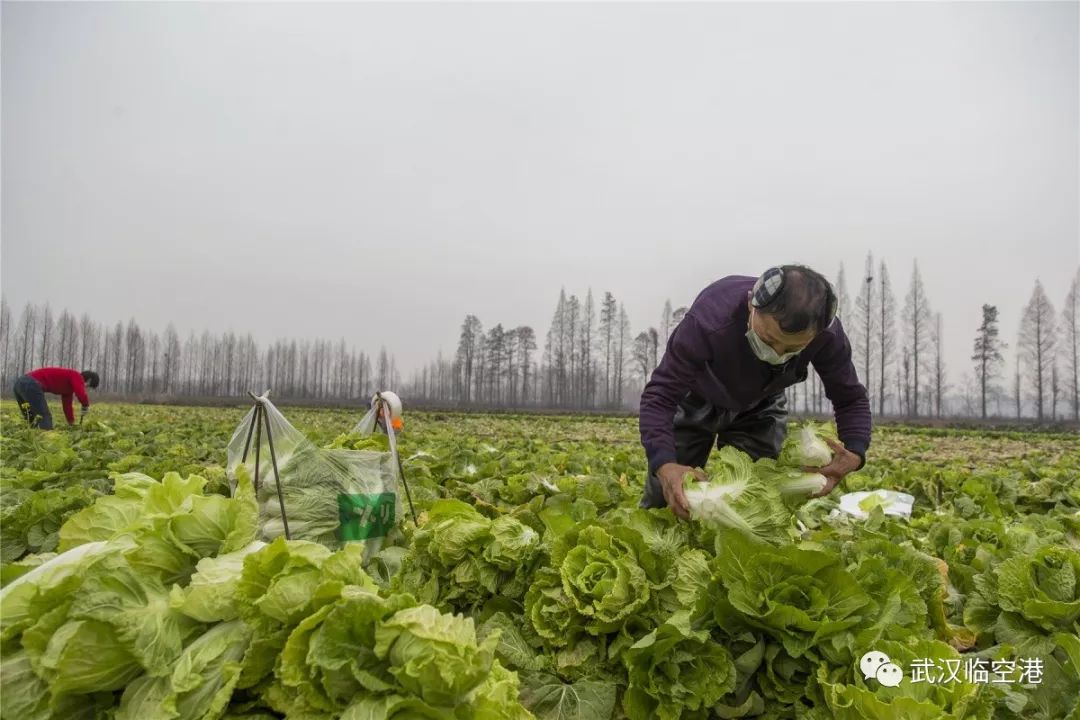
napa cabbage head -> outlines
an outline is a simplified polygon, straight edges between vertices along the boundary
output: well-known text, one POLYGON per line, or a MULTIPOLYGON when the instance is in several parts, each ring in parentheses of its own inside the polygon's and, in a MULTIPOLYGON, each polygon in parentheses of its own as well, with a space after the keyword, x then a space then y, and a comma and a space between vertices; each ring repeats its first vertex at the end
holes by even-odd
POLYGON ((534 577, 533 582, 525 597, 525 615, 533 630, 551 646, 560 647, 572 644, 576 638, 584 632, 584 618, 578 614, 573 602, 564 590, 561 576, 558 570, 550 568, 540 568, 534 577))
POLYGON ((784 537, 792 517, 778 488, 771 482, 755 474, 753 461, 743 452, 729 446, 721 449, 711 467, 711 479, 706 482, 695 482, 693 476, 688 474, 684 481, 684 491, 690 510, 691 519, 711 528, 736 530, 748 537, 763 542, 778 542, 784 537))
POLYGON ((833 455, 832 450, 823 438, 827 437, 834 438, 834 434, 828 425, 806 422, 789 431, 779 456, 779 464, 791 467, 823 467, 831 462, 833 455))
POLYGON ((463 616, 444 614, 427 604, 398 611, 375 628, 374 655, 389 662, 389 671, 403 689, 434 705, 453 706, 463 701, 469 693, 481 685, 490 673, 499 637, 497 632, 491 634, 478 643, 474 621, 463 616))
POLYGON ((158 676, 144 675, 125 687, 116 716, 117 720, 141 720, 164 716, 179 718, 199 718, 218 717, 224 712, 239 679, 243 657, 251 637, 251 629, 241 621, 236 620, 216 625, 194 639, 183 651, 170 673, 158 676))
MULTIPOLYGON (((645 552, 640 535, 628 528, 601 526, 594 521, 580 526, 561 538, 553 554, 553 564, 558 568, 564 597, 569 600, 576 614, 583 619, 585 628, 590 634, 597 635, 617 631, 650 601, 652 585, 648 573, 639 560, 639 553, 645 552)), ((543 599, 554 602, 554 596, 543 599)))
POLYGON ((837 553, 794 546, 771 547, 753 543, 738 532, 724 531, 720 551, 712 565, 726 592, 725 602, 717 604, 717 621, 724 626, 728 611, 737 613, 740 621, 765 633, 781 643, 788 654, 797 659, 813 649, 820 653, 825 642, 837 647, 851 643, 857 626, 875 613, 877 608, 856 577, 850 573, 837 553))
POLYGON ((996 570, 999 605, 1004 610, 1020 614, 1027 620, 1047 630, 1071 628, 1080 617, 1080 552, 1064 546, 1046 545, 1030 555, 1014 557, 1004 561, 996 570))
POLYGON ((624 710, 631 720, 676 720, 689 717, 701 717, 726 694, 735 688, 736 672, 732 657, 726 648, 712 640, 708 631, 693 628, 688 612, 680 612, 639 640, 622 657, 628 673, 629 684, 623 699, 624 710))

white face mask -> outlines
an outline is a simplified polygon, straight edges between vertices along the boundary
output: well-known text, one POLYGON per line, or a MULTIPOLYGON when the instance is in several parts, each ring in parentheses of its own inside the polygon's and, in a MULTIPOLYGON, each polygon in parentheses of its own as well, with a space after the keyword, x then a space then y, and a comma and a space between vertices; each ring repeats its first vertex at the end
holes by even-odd
POLYGON ((746 337, 755 356, 760 360, 772 365, 782 365, 798 355, 798 352, 791 352, 780 355, 767 343, 760 338, 754 331, 751 325, 748 322, 748 329, 746 333, 746 337))

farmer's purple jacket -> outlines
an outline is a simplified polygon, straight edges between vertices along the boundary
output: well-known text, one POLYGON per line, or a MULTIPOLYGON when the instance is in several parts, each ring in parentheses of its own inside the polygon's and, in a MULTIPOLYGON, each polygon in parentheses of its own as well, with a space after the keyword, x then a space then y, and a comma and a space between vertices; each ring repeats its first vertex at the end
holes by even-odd
POLYGON ((690 392, 717 407, 737 411, 749 410, 761 400, 805 379, 811 363, 822 381, 826 396, 833 405, 839 437, 846 447, 864 459, 870 442, 871 410, 866 389, 860 382, 851 358, 851 346, 839 319, 821 333, 794 359, 783 366, 771 366, 754 355, 745 336, 749 321, 748 294, 756 281, 755 277, 729 276, 710 284, 698 296, 670 337, 663 357, 643 391, 640 403, 639 423, 641 438, 652 472, 665 463, 676 462, 673 423, 677 404, 690 392))

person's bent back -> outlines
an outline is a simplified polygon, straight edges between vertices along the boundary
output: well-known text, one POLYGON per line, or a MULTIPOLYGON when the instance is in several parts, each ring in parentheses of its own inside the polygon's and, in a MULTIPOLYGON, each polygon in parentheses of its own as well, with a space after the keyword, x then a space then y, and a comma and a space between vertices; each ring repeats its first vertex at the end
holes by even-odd
POLYGON ((65 416, 70 426, 74 424, 73 398, 79 398, 83 417, 89 411, 90 403, 86 389, 99 387, 99 375, 92 371, 77 371, 72 369, 56 367, 47 367, 35 370, 17 379, 14 384, 15 399, 28 423, 41 429, 52 429, 54 423, 44 393, 60 394, 65 416))

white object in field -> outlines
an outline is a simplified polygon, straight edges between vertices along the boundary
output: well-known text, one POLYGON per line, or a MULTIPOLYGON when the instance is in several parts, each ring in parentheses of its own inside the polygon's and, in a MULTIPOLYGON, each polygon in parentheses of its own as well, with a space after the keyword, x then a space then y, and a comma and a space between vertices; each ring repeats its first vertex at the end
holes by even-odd
POLYGON ((398 395, 391 391, 382 391, 381 393, 377 393, 372 397, 371 404, 371 409, 376 409, 380 396, 389 406, 391 413, 391 419, 397 419, 401 418, 402 412, 402 403, 398 395))
POLYGON ((863 500, 872 495, 877 495, 884 503, 882 507, 884 514, 904 518, 910 518, 913 511, 914 497, 910 494, 887 490, 880 489, 872 491, 861 491, 842 495, 839 500, 839 509, 859 519, 865 519, 869 518, 869 513, 858 507, 863 500))
MULTIPOLYGON (((381 409, 385 408, 389 411, 391 428, 395 431, 399 432, 403 429, 402 404, 400 397, 392 391, 381 391, 372 397, 369 410, 351 431, 365 437, 375 432, 378 420, 385 420, 381 409)), ((387 428, 383 428, 384 433, 387 428)))

